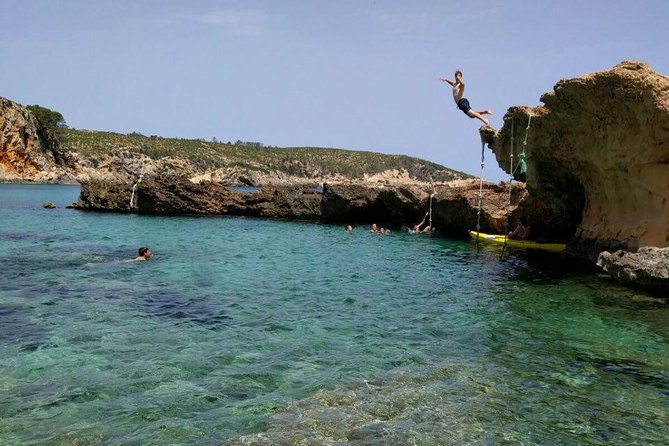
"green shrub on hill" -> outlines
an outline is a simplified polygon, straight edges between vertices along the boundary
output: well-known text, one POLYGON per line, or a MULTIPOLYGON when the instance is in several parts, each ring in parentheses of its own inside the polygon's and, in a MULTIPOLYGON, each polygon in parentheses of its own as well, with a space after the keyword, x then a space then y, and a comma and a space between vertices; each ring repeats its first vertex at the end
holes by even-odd
POLYGON ((60 129, 66 129, 67 125, 65 120, 62 114, 58 112, 39 105, 28 105, 26 108, 32 112, 41 124, 48 128, 50 130, 54 132, 60 129))
POLYGON ((251 143, 239 141, 235 143, 209 142, 203 140, 164 138, 155 135, 148 137, 135 132, 128 135, 110 132, 65 129, 62 131, 61 142, 62 150, 76 152, 93 163, 109 154, 123 152, 143 154, 153 159, 165 157, 177 157, 187 160, 199 169, 207 169, 238 166, 251 170, 269 171, 273 170, 287 174, 310 177, 314 173, 330 176, 339 175, 349 178, 356 179, 393 169, 400 170, 405 169, 411 177, 423 181, 446 181, 457 178, 468 178, 467 174, 449 169, 435 163, 404 155, 388 155, 379 153, 327 148, 299 147, 291 148, 272 148, 256 142, 251 143))

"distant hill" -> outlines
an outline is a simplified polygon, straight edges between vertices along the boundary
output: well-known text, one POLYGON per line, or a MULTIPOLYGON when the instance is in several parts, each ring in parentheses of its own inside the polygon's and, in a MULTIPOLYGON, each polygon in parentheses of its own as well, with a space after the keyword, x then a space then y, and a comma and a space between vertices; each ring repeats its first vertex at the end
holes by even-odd
POLYGON ((0 96, 0 182, 36 182, 57 183, 83 181, 90 179, 120 179, 133 183, 143 174, 172 175, 185 176, 193 182, 214 182, 226 185, 275 186, 319 185, 325 182, 334 183, 359 182, 382 185, 395 185, 432 182, 437 183, 469 178, 467 174, 450 169, 435 163, 404 155, 390 155, 378 153, 327 148, 301 147, 282 148, 265 146, 261 143, 236 141, 236 143, 148 136, 137 133, 123 134, 110 132, 68 129, 61 113, 38 105, 24 106, 0 96))
POLYGON ((234 169, 237 174, 249 174, 253 176, 275 174, 308 179, 338 178, 356 180, 391 173, 417 181, 427 182, 431 181, 440 182, 471 177, 464 173, 450 169, 435 163, 404 155, 389 155, 380 153, 327 148, 303 147, 278 148, 265 146, 259 143, 247 143, 239 141, 235 143, 209 142, 201 140, 147 136, 136 133, 126 134, 98 131, 64 129, 60 135, 61 149, 67 153, 75 153, 96 167, 110 156, 146 156, 154 160, 168 158, 185 160, 198 172, 234 169))

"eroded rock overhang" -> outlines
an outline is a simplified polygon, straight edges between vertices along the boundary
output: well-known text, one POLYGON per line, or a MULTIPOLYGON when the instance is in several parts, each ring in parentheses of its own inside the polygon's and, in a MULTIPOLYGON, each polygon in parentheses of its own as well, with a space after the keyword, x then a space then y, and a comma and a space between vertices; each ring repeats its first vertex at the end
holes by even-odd
POLYGON ((493 151, 501 168, 508 172, 513 125, 514 159, 518 159, 523 147, 528 120, 532 116, 526 147, 528 197, 522 207, 533 226, 544 236, 570 237, 569 250, 594 262, 601 251, 621 249, 634 251, 643 246, 669 247, 669 77, 659 74, 644 63, 625 61, 609 70, 587 74, 581 77, 558 82, 552 91, 542 96, 543 107, 512 107, 507 111, 502 128, 498 131, 488 128, 481 129, 481 135, 493 151))

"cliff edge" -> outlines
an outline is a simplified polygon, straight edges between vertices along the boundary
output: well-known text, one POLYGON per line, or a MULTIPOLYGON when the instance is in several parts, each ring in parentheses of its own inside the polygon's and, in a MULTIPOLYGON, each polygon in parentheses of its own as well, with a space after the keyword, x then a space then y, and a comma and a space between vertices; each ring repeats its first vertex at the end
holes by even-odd
POLYGON ((73 163, 69 156, 61 151, 57 140, 51 132, 37 120, 31 112, 21 105, 4 98, 0 97, 0 181, 25 181, 45 183, 55 183, 72 182, 71 177, 73 173, 73 163))
POLYGON ((578 78, 559 81, 552 91, 541 96, 542 107, 511 107, 505 115, 503 127, 497 131, 487 128, 481 129, 481 135, 495 154, 501 168, 509 173, 512 133, 513 127, 514 157, 518 161, 527 132, 526 158, 527 166, 526 184, 529 194, 522 207, 530 222, 543 235, 557 234, 571 237, 569 251, 594 263, 600 252, 617 250, 634 251, 643 246, 669 247, 669 77, 657 73, 644 63, 624 61, 609 70, 587 74, 578 78), (529 131, 526 126, 531 115, 529 131))

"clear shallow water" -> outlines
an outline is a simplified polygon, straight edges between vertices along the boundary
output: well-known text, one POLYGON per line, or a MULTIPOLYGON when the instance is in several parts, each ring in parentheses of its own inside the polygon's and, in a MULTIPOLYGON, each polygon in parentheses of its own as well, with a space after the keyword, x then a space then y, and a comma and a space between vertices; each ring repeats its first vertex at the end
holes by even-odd
POLYGON ((347 235, 341 227, 235 218, 157 217, 88 213, 40 207, 47 199, 62 207, 77 198, 77 187, 0 185, 0 444, 157 444, 236 444, 239 436, 267 431, 260 444, 298 441, 306 432, 320 444, 522 444, 666 444, 669 434, 669 311, 667 306, 620 287, 599 276, 572 272, 558 257, 518 254, 499 262, 496 250, 477 254, 472 243, 394 233, 380 238, 360 228, 347 235), (155 259, 142 263, 123 263, 145 244, 153 248, 155 259))

